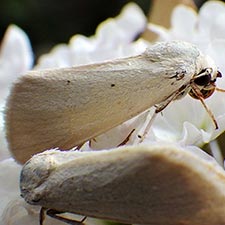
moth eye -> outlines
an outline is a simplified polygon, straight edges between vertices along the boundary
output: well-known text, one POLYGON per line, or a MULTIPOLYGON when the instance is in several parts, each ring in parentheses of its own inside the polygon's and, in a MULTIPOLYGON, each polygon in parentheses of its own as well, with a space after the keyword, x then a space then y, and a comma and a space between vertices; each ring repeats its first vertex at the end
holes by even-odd
POLYGON ((203 86, 208 85, 211 81, 211 75, 208 70, 204 69, 206 70, 202 70, 199 74, 198 77, 194 79, 194 83, 198 85, 199 86, 203 86))

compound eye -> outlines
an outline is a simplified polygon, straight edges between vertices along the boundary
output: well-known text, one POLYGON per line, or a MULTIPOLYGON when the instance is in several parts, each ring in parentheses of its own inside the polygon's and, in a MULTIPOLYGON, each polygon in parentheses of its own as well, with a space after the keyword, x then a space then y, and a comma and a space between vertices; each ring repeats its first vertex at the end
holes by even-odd
POLYGON ((194 83, 199 86, 204 86, 208 85, 211 81, 211 74, 208 74, 200 76, 195 79, 194 78, 194 83))

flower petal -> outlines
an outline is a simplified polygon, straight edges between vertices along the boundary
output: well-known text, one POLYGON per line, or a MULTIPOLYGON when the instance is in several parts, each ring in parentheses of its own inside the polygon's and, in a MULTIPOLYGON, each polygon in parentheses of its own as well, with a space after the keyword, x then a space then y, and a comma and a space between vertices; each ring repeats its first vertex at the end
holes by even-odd
MULTIPOLYGON (((220 28, 225 26, 224 25, 223 20, 220 19, 224 18, 225 12, 225 4, 221 1, 208 1, 202 6, 199 12, 199 31, 203 38, 205 38, 205 39, 213 37, 214 35, 218 36, 217 35, 221 36, 220 35, 219 33, 222 31, 216 29, 215 31, 215 28, 218 24, 220 28), (216 30, 216 34, 215 32, 216 30)), ((225 33, 223 32, 222 32, 223 34, 225 33)))
POLYGON ((0 91, 0 104, 2 104, 8 94, 10 84, 20 75, 29 69, 30 69, 33 61, 32 52, 29 40, 25 33, 21 29, 14 25, 8 26, 8 28, 4 37, 0 50, 0 82, 1 86, 0 91))
POLYGON ((172 28, 171 31, 171 35, 172 35, 178 39, 187 40, 191 40, 193 37, 195 33, 197 21, 198 18, 196 12, 190 7, 180 5, 176 7, 175 6, 171 19, 171 24, 172 28), (184 25, 185 23, 185 27, 184 25))

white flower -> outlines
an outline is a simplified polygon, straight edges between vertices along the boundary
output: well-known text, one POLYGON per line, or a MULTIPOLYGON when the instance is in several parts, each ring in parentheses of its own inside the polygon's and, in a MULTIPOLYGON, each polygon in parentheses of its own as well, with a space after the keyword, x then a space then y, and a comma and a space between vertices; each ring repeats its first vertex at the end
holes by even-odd
MULTIPOLYGON (((215 131, 211 120, 199 101, 193 99, 188 96, 181 100, 172 103, 163 111, 163 115, 159 114, 154 122, 146 140, 146 148, 149 149, 152 142, 173 142, 174 144, 170 145, 171 151, 175 153, 170 155, 173 160, 180 160, 184 159, 185 165, 189 168, 184 176, 195 178, 196 171, 202 173, 202 177, 211 188, 211 181, 214 191, 212 194, 217 196, 217 190, 223 197, 223 181, 220 183, 220 179, 213 180, 206 177, 210 172, 210 178, 220 177, 223 180, 224 172, 212 158, 196 147, 204 143, 208 142, 217 137, 225 128, 225 104, 220 102, 224 93, 215 93, 211 98, 205 101, 213 112, 221 130, 215 131), (193 163, 182 157, 187 155, 194 158, 198 163, 193 163), (179 145, 186 146, 185 151, 179 145), (204 171, 204 167, 207 163, 206 172, 204 171), (189 147, 193 144, 195 147, 189 147)), ((108 20, 99 26, 94 37, 89 38, 79 35, 72 37, 69 45, 64 44, 56 46, 49 54, 41 57, 35 69, 39 69, 57 67, 65 67, 96 62, 120 57, 124 57, 137 54, 143 51, 148 44, 141 39, 136 42, 132 42, 134 38, 144 29, 146 21, 144 16, 137 6, 130 4, 124 10, 117 18, 108 20)), ((221 72, 225 74, 225 65, 222 60, 223 51, 225 46, 223 32, 219 35, 219 31, 224 29, 224 25, 216 17, 223 18, 224 14, 224 6, 216 2, 205 4, 198 15, 191 10, 185 7, 180 7, 176 8, 172 17, 172 28, 168 30, 151 24, 150 28, 159 33, 161 40, 171 40, 176 39, 185 40, 196 44, 203 52, 212 56, 218 65, 221 72), (217 12, 216 16, 212 16, 213 12, 217 12), (214 28, 216 32, 211 32, 214 28)), ((14 197, 19 195, 18 190, 18 184, 15 179, 12 179, 15 183, 7 190, 5 186, 0 187, 7 197, 1 207, 5 209, 4 214, 4 225, 8 223, 20 225, 21 224, 36 224, 38 220, 38 212, 39 208, 28 207, 24 202, 14 197), (15 199, 6 209, 5 204, 10 199, 15 199), (7 192, 12 190, 12 195, 8 196, 7 192)), ((85 150, 90 149, 102 149, 115 147, 124 140, 129 133, 135 128, 135 135, 132 135, 128 143, 134 143, 140 127, 141 131, 148 120, 148 112, 144 112, 141 116, 136 117, 87 143, 81 148, 85 150)), ((17 166, 14 161, 4 161, 1 166, 7 165, 15 169, 4 174, 3 178, 7 184, 6 176, 13 173, 15 177, 19 176, 17 166)), ((167 154, 165 145, 160 153, 163 159, 167 154)), ((142 150, 144 145, 134 145, 135 151, 142 150)), ((182 163, 177 163, 174 168, 178 168, 177 172, 182 167, 182 163)), ((220 204, 217 211, 215 208, 215 217, 220 214, 220 204)), ((224 87, 222 79, 218 83, 218 87, 224 87)), ((47 217, 46 225, 52 220, 47 217)), ((195 199, 192 199, 190 194, 190 200, 195 204, 195 199)), ((126 146, 120 150, 126 152, 126 146)), ((60 224, 60 222, 54 220, 54 224, 60 224)), ((171 162, 168 158, 169 168, 170 169, 171 162)), ((157 165, 162 169, 164 164, 157 165)), ((174 180, 172 174, 170 180, 174 180)), ((167 183, 163 183, 165 187, 167 183)))

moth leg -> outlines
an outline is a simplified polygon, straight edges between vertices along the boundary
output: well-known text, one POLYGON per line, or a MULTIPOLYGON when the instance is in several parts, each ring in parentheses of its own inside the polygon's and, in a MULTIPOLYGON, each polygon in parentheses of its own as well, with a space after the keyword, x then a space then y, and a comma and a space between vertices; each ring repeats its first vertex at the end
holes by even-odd
POLYGON ((96 140, 97 139, 93 138, 88 141, 90 149, 91 147, 92 149, 92 142, 96 142, 96 140))
POLYGON ((190 85, 184 85, 182 86, 176 91, 166 99, 158 105, 154 106, 156 107, 155 113, 158 113, 164 110, 171 102, 175 100, 180 99, 185 96, 188 92, 190 88, 190 85))
POLYGON ((225 92, 225 89, 217 88, 216 86, 215 90, 219 92, 225 92))
POLYGON ((215 129, 218 129, 218 125, 216 120, 212 112, 205 103, 204 101, 204 97, 203 97, 201 92, 199 88, 193 83, 191 86, 192 88, 192 90, 197 97, 201 102, 206 111, 212 120, 215 126, 215 129))
POLYGON ((46 211, 47 209, 43 207, 42 206, 40 211, 39 218, 39 224, 42 225, 43 225, 44 219, 45 221, 45 217, 46 211))
POLYGON ((152 117, 148 123, 145 129, 143 134, 140 138, 140 139, 139 143, 143 142, 143 141, 146 137, 152 125, 154 120, 155 120, 157 114, 165 109, 171 102, 175 100, 183 97, 184 96, 185 96, 189 89, 190 88, 189 85, 183 85, 175 92, 171 95, 165 100, 161 103, 159 105, 155 106, 156 108, 154 113, 152 117))
POLYGON ((64 216, 57 215, 65 212, 61 212, 53 209, 45 209, 47 215, 55 219, 57 219, 68 224, 73 225, 86 225, 83 223, 87 217, 86 216, 80 221, 75 220, 63 217, 64 216))
POLYGON ((139 143, 143 142, 149 131, 156 117, 157 113, 156 111, 155 111, 148 123, 144 131, 143 135, 138 136, 140 139, 139 143))
POLYGON ((75 147, 75 150, 80 150, 85 143, 85 142, 75 147))
POLYGON ((125 145, 129 140, 131 136, 135 130, 134 128, 123 141, 118 145, 116 146, 119 147, 125 145))

